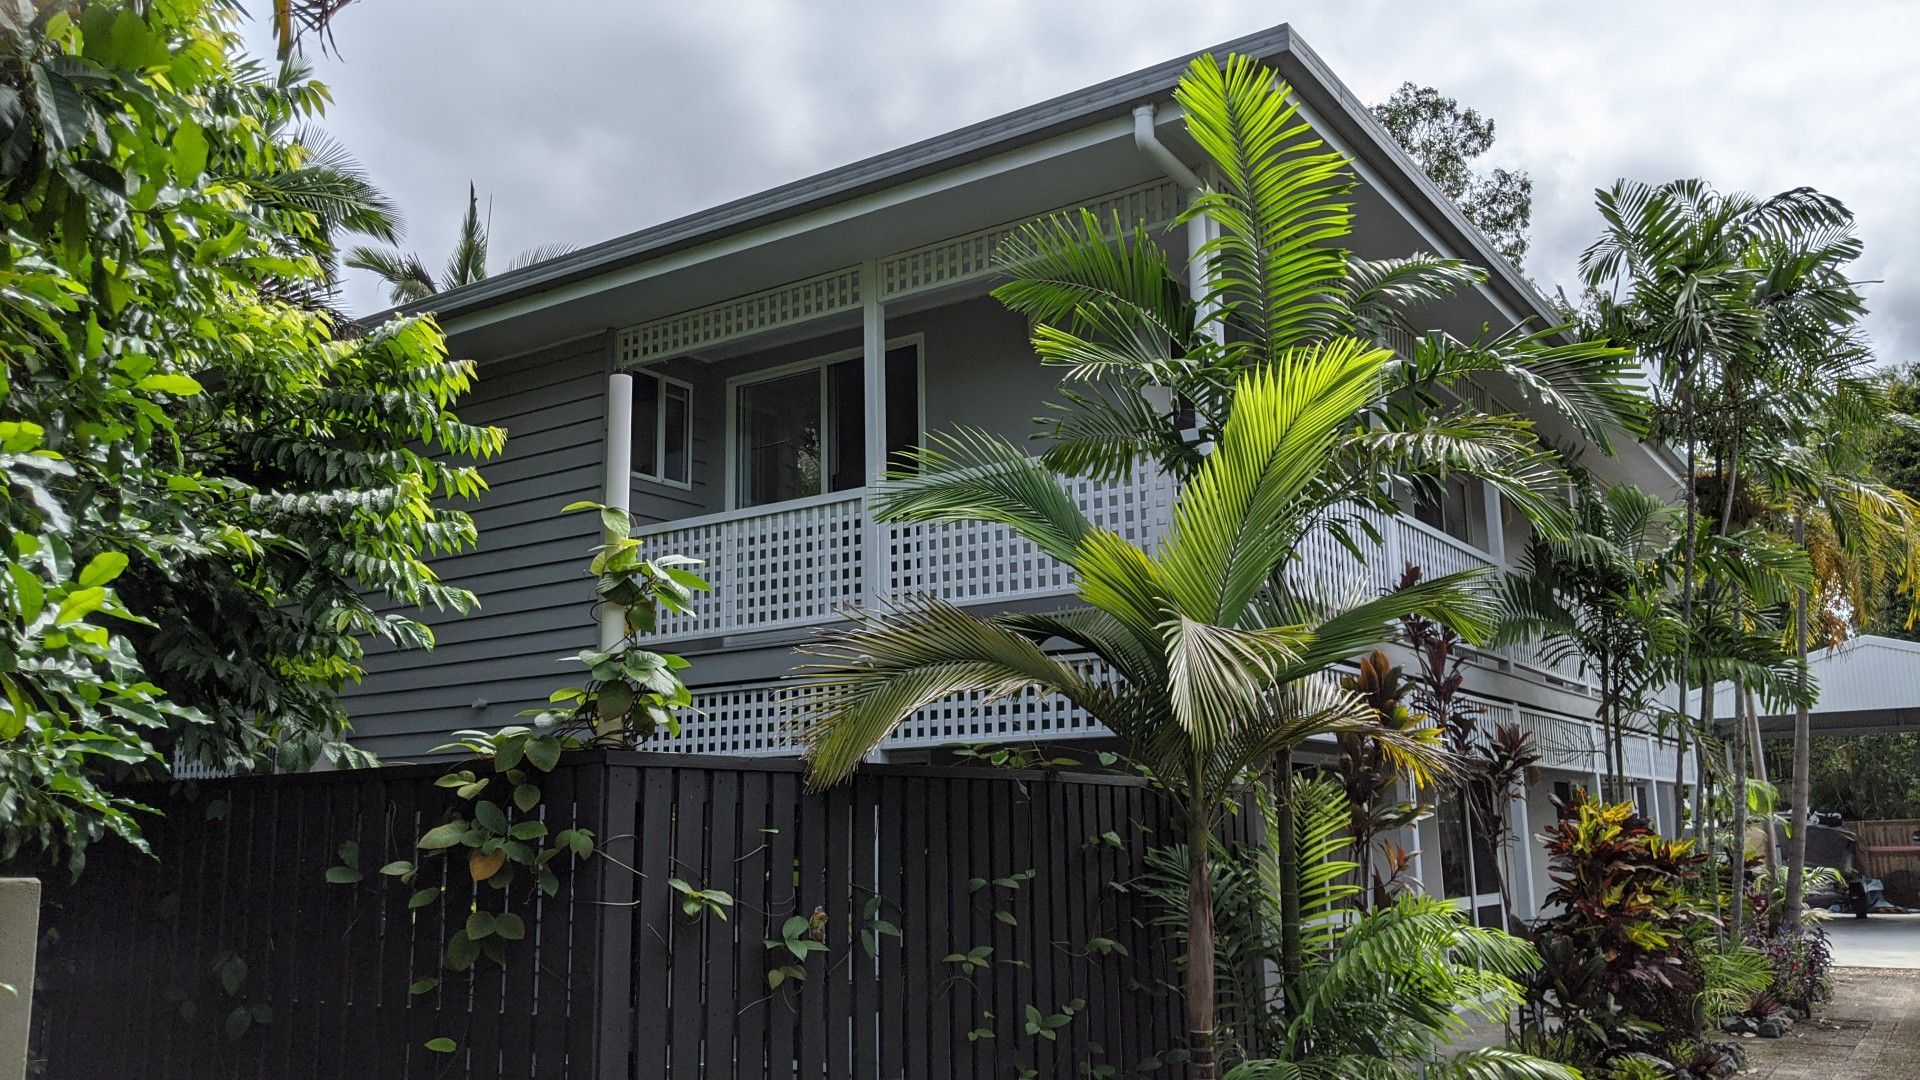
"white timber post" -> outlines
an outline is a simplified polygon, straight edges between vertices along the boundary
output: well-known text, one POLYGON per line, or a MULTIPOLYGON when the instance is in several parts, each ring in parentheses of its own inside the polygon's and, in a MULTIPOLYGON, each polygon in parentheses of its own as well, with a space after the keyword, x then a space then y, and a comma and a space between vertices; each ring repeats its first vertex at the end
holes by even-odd
MULTIPOLYGON (((884 308, 881 301, 878 262, 868 260, 860 267, 860 291, 863 319, 864 448, 866 486, 870 496, 886 472, 886 337, 884 308)), ((887 598, 891 567, 886 528, 875 519, 870 503, 863 506, 862 518, 861 593, 863 605, 872 606, 887 598)))
POLYGON ((1491 557, 1496 567, 1504 568, 1507 564, 1504 530, 1502 526, 1502 503, 1499 491, 1491 485, 1482 483, 1486 536, 1485 549, 1491 557))
POLYGON ((1522 779, 1519 797, 1508 802, 1508 826, 1516 850, 1509 855, 1509 880, 1516 906, 1515 916, 1529 921, 1537 914, 1539 906, 1533 875, 1533 837, 1531 831, 1531 786, 1522 779))
MULTIPOLYGON (((631 375, 622 372, 609 375, 607 398, 607 421, 602 501, 604 505, 624 511, 630 511, 632 482, 631 471, 633 419, 633 380, 631 375)), ((620 606, 603 602, 599 618, 601 650, 608 651, 617 648, 626 635, 625 612, 620 606)), ((606 542, 611 543, 624 538, 604 529, 606 542)))

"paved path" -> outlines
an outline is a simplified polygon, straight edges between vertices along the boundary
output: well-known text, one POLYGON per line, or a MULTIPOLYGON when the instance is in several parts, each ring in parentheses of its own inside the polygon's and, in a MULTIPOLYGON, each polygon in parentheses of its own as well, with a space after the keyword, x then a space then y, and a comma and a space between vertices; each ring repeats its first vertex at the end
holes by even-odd
POLYGON ((1844 967, 1920 969, 1920 915, 1875 915, 1865 919, 1837 915, 1824 922, 1832 948, 1834 965, 1844 967))
POLYGON ((1915 1080, 1920 1077, 1920 970, 1848 967, 1834 969, 1835 997, 1814 1020, 1797 1023, 1785 1038, 1774 1040, 1746 1038, 1738 1040, 1749 1055, 1748 1069, 1739 1076, 1766 1080, 1915 1080))

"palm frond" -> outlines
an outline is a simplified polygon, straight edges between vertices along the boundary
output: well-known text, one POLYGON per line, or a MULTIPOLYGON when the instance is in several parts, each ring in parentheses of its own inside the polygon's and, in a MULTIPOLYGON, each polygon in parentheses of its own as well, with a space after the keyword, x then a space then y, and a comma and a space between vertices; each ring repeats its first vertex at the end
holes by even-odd
POLYGON ((1109 712, 1107 695, 1067 663, 1046 653, 1030 636, 991 620, 981 619, 939 600, 921 598, 889 612, 856 612, 849 626, 831 631, 800 651, 816 660, 800 668, 801 688, 794 701, 794 724, 804 745, 814 784, 827 786, 842 779, 903 720, 925 706, 958 693, 977 693, 987 702, 1032 687, 1048 693, 1059 693, 1099 717, 1109 712))
POLYGON ((928 437, 926 445, 908 452, 911 468, 892 474, 871 497, 872 510, 880 520, 923 522, 983 521, 1006 525, 1059 561, 1073 566, 1082 541, 1093 528, 1070 494, 1048 468, 1005 439, 979 430, 965 428, 928 437))
POLYGON ((1350 328, 1360 336, 1378 339, 1392 332, 1410 332, 1407 310, 1441 302, 1470 291, 1487 277, 1484 270, 1463 261, 1419 253, 1399 258, 1383 259, 1349 258, 1346 279, 1341 283, 1350 328))
POLYGON ((1181 614, 1216 623, 1233 624, 1296 544, 1302 516, 1315 508, 1299 497, 1320 474, 1338 438, 1362 406, 1377 394, 1390 353, 1353 339, 1342 339, 1289 355, 1284 364, 1243 375, 1235 394, 1236 405, 1215 450, 1189 480, 1175 509, 1173 528, 1158 560, 1181 614))
POLYGON ((444 288, 452 289, 477 282, 488 277, 487 259, 489 238, 488 228, 479 211, 476 187, 470 182, 469 204, 458 233, 453 251, 443 272, 444 288))
POLYGON ((346 267, 365 270, 373 273, 388 284, 390 301, 397 304, 418 301, 439 292, 438 284, 417 255, 356 245, 349 251, 344 261, 346 267))
POLYGON ((508 270, 517 270, 556 258, 576 250, 576 245, 560 242, 554 242, 534 246, 519 253, 508 263, 508 270))
POLYGON ((1187 130, 1214 167, 1219 182, 1191 201, 1181 220, 1203 215, 1220 225, 1220 234, 1201 247, 1211 276, 1200 310, 1227 313, 1235 333, 1271 354, 1324 337, 1344 323, 1338 284, 1346 272, 1345 252, 1334 246, 1351 233, 1352 212, 1346 197, 1355 184, 1345 158, 1319 140, 1291 101, 1291 90, 1260 62, 1244 55, 1229 56, 1223 66, 1209 55, 1195 59, 1174 94, 1187 115, 1187 130))

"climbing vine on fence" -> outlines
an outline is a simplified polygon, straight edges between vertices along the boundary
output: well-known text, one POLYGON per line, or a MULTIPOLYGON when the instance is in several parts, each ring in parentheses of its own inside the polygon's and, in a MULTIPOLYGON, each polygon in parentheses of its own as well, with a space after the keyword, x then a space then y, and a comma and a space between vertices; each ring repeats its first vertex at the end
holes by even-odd
MULTIPOLYGON (((585 501, 565 509, 598 513, 608 540, 595 548, 590 568, 600 602, 623 612, 624 634, 613 648, 584 650, 576 658, 588 675, 585 685, 556 689, 545 708, 530 711, 528 722, 492 731, 468 730, 435 751, 463 750, 470 756, 433 782, 453 793, 457 805, 415 839, 416 856, 379 866, 377 876, 412 888, 407 907, 416 914, 445 899, 445 886, 431 883, 459 874, 504 894, 498 911, 472 900, 463 916, 448 912, 450 928, 436 970, 418 972, 409 990, 415 997, 437 990, 446 976, 471 975, 482 962, 506 967, 511 948, 527 936, 526 910, 541 896, 553 897, 561 888, 558 867, 596 855, 596 837, 587 828, 551 828, 543 783, 568 750, 597 746, 632 748, 662 733, 678 735, 677 711, 690 705, 691 695, 678 673, 688 665, 680 656, 645 649, 639 642, 656 629, 660 612, 685 613, 694 594, 709 587, 692 569, 698 561, 672 554, 647 558, 626 511, 585 501), (443 872, 434 860, 454 860, 458 865, 443 872)), ((340 862, 325 872, 329 883, 371 888, 355 841, 339 847, 340 862)), ((723 892, 698 890, 680 881, 678 889, 690 915, 708 911, 724 917, 733 900, 723 892)), ((425 1049, 451 1055, 461 1044, 451 1034, 427 1039, 425 1049)))

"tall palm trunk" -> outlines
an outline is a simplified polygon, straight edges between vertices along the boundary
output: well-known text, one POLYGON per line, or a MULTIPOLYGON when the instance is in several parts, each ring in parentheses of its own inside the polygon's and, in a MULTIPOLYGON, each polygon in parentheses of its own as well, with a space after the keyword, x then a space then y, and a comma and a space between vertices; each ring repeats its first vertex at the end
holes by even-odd
POLYGON ((1727 919, 1728 941, 1735 943, 1743 941, 1745 906, 1746 829, 1748 816, 1747 793, 1747 768, 1745 708, 1746 697, 1744 684, 1736 680, 1734 691, 1735 722, 1733 740, 1729 747, 1732 769, 1733 820, 1730 847, 1731 910, 1727 919))
POLYGON ((1696 783, 1693 792, 1691 832, 1697 844, 1705 834, 1707 812, 1707 791, 1709 780, 1708 762, 1706 754, 1706 737, 1711 734, 1717 705, 1717 684, 1708 679, 1700 688, 1702 699, 1700 722, 1697 730, 1701 736, 1695 740, 1696 783))
MULTIPOLYGON (((1796 704, 1793 741, 1791 831, 1789 842, 1785 912, 1789 925, 1798 925, 1803 918, 1804 878, 1807 845, 1806 838, 1810 792, 1810 711, 1805 699, 1809 688, 1807 623, 1808 615, 1808 591, 1801 587, 1796 594, 1796 627, 1797 681, 1800 699, 1796 704)), ((1804 519, 1796 513, 1793 525, 1793 537, 1796 548, 1804 546, 1804 519)))
MULTIPOLYGON (((1745 712, 1747 729, 1749 769, 1753 778, 1766 785, 1772 786, 1771 778, 1766 766, 1764 754, 1764 742, 1758 720, 1757 707, 1753 692, 1748 689, 1745 712)), ((1762 852, 1769 875, 1777 874, 1780 864, 1777 836, 1771 822, 1767 822, 1762 852)))
POLYGON ((1276 756, 1276 819, 1279 836, 1275 838, 1281 903, 1281 941, 1280 974, 1283 1006, 1289 1019, 1298 1002, 1296 991, 1302 964, 1302 948, 1300 932, 1300 872, 1297 828, 1293 798, 1292 751, 1283 751, 1276 756))
POLYGON ((1187 830, 1188 860, 1186 1008, 1191 1056, 1189 1075, 1196 1080, 1215 1080, 1218 1074, 1215 1052, 1215 951, 1213 901, 1209 865, 1211 830, 1209 818, 1201 797, 1204 786, 1203 759, 1196 752, 1189 782, 1191 786, 1185 809, 1187 830))
POLYGON ((1674 717, 1673 726, 1675 742, 1675 771, 1672 825, 1672 837, 1678 839, 1682 833, 1682 823, 1685 819, 1686 797, 1684 790, 1685 763, 1689 749, 1687 719, 1684 713, 1674 717))
MULTIPOLYGON (((1685 505, 1684 525, 1686 530, 1682 570, 1682 623, 1684 630, 1677 683, 1677 729, 1674 792, 1676 836, 1685 805, 1684 784, 1686 741, 1683 729, 1691 711, 1688 700, 1695 593, 1696 527, 1698 510, 1695 472, 1697 465, 1693 434, 1691 372, 1690 365, 1682 379, 1682 389, 1687 398, 1683 404, 1682 437, 1686 444, 1685 505)), ((1696 838, 1701 827, 1703 806, 1701 794, 1706 776, 1703 758, 1696 761, 1696 779, 1692 822, 1696 838)), ((1703 714, 1711 708, 1709 695, 1703 689, 1703 714)))

